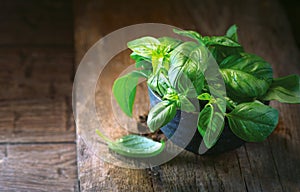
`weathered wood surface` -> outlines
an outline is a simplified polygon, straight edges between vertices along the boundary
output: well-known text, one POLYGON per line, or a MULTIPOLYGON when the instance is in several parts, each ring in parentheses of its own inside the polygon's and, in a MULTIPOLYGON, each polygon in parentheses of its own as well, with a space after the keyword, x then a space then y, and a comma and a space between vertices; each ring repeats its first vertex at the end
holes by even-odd
POLYGON ((44 99, 42 100, 26 100, 8 101, 4 101, 0 102, 0 143, 11 143, 42 142, 42 143, 49 142, 75 142, 75 133, 74 124, 71 118, 70 106, 67 106, 67 102, 63 99, 57 100, 44 99))
POLYGON ((72 87, 73 65, 73 52, 72 48, 58 47, 53 48, 52 46, 46 47, 22 46, 18 45, 10 47, 2 46, 0 42, 0 86, 2 90, 0 93, 0 99, 26 99, 49 98, 55 98, 67 96, 71 97, 72 87))
POLYGON ((1 21, 0 33, 0 154, 0 191, 78 191, 75 134, 71 103, 72 82, 74 74, 73 57, 73 30, 72 1, 39 1, 33 0, 25 1, 19 0, 15 1, 5 0, 1 2, 0 23, 1 21))
POLYGON ((0 145, 0 191, 77 191, 77 183, 76 168, 76 155, 74 152, 76 148, 74 144, 25 144, 20 145, 0 145))
MULTIPOLYGON (((202 157, 186 152, 181 154, 170 162, 154 168, 145 170, 133 170, 116 167, 91 155, 82 141, 78 140, 78 159, 80 187, 82 191, 300 191, 300 132, 299 105, 279 104, 273 101, 271 105, 280 110, 280 122, 274 133, 265 141, 261 143, 250 143, 234 151, 211 157, 202 157)), ((205 35, 219 35, 224 33, 227 27, 235 22, 239 27, 240 40, 244 46, 246 51, 260 55, 272 64, 275 77, 295 73, 300 74, 299 62, 300 63, 299 51, 296 46, 285 15, 278 2, 269 0, 225 1, 210 0, 204 1, 189 0, 185 1, 117 1, 91 1, 75 0, 75 35, 76 63, 78 64, 84 54, 95 42, 108 33, 131 24, 153 22, 170 24, 180 28, 196 30, 205 35)), ((110 72, 99 79, 105 82, 104 86, 97 88, 96 98, 105 97, 110 98, 110 91, 113 80, 117 77, 119 72, 128 65, 128 59, 123 55, 123 62, 115 58, 106 70, 110 72)), ((105 118, 110 117, 111 121, 106 119, 107 123, 105 129, 111 136, 118 129, 119 125, 114 119, 108 104, 102 102, 98 109, 105 118)), ((137 103, 136 108, 141 107, 137 103)))

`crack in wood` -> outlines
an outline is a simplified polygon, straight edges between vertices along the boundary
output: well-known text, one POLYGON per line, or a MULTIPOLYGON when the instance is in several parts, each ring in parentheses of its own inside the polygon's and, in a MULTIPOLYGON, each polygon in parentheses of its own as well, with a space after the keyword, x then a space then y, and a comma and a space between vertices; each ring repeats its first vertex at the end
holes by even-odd
POLYGON ((17 130, 17 121, 20 119, 21 115, 19 112, 15 111, 12 113, 14 114, 13 125, 13 129, 12 133, 16 135, 23 132, 21 131, 23 130, 17 130))
POLYGON ((238 164, 238 165, 241 177, 243 178, 244 185, 247 192, 249 191, 248 188, 248 186, 245 178, 243 174, 243 172, 241 166, 240 160, 238 155, 236 151, 235 150, 235 154, 238 161, 237 160, 238 164))
POLYGON ((277 174, 277 177, 281 187, 281 190, 284 191, 284 190, 281 180, 278 168, 277 163, 275 160, 273 152, 270 141, 270 139, 267 139, 269 145, 268 146, 268 147, 270 151, 273 163, 277 174))
POLYGON ((6 143, 4 153, 5 158, 9 157, 8 156, 8 145, 6 143))
MULTIPOLYGON (((249 165, 251 172, 252 179, 253 178, 255 178, 254 173, 253 167, 251 162, 249 156, 246 145, 244 145, 244 147, 246 155, 249 165)), ((260 181, 259 184, 260 191, 263 191, 262 185, 260 181)), ((254 172, 257 173, 257 170, 254 172)))

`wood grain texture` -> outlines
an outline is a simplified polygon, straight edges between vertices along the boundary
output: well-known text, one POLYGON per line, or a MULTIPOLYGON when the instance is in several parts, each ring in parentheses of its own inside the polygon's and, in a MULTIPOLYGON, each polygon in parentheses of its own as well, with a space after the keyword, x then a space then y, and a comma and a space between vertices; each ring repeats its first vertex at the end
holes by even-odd
POLYGON ((76 166, 76 155, 75 144, 54 144, 50 145, 29 144, 25 145, 0 145, 0 191, 73 191, 77 191, 77 178, 75 166, 76 166))
POLYGON ((74 72, 73 69, 73 52, 71 48, 31 47, 2 47, 0 50, 0 86, 3 91, 0 92, 0 99, 24 99, 47 98, 52 98, 66 96, 71 96, 72 88, 72 81, 74 72))
POLYGON ((73 60, 73 28, 72 1, 44 1, 32 0, 26 1, 18 0, 14 1, 4 0, 1 4, 0 20, 1 24, 0 31, 0 150, 0 191, 78 191, 75 135, 75 131, 71 107, 71 92, 74 73, 73 60))
POLYGON ((152 191, 152 185, 151 178, 148 171, 142 170, 134 170, 117 167, 110 164, 98 158, 93 158, 94 156, 86 146, 84 142, 80 139, 77 144, 79 146, 77 151, 78 155, 78 167, 80 174, 80 187, 81 191, 114 191, 118 190, 123 191, 152 191), (97 182, 94 181, 97 180, 97 182))
POLYGON ((42 100, 27 100, 5 101, 0 101, 0 143, 14 143, 37 142, 75 142, 75 131, 73 122, 70 120, 70 116, 72 115, 66 100, 64 99, 50 100, 52 99, 46 99, 42 100))
MULTIPOLYGON (((89 153, 82 141, 78 143, 79 178, 82 191, 216 191, 298 191, 300 187, 300 150, 299 146, 300 138, 300 121, 297 116, 300 112, 299 105, 290 105, 273 102, 270 104, 280 110, 280 123, 269 139, 261 143, 250 143, 234 151, 216 156, 204 157, 185 152, 166 164, 146 170, 127 170, 107 164, 89 153)), ((239 37, 247 52, 258 54, 272 64, 275 77, 296 73, 300 74, 299 62, 300 56, 292 35, 285 15, 277 1, 267 0, 259 1, 253 0, 241 1, 233 0, 229 1, 205 0, 200 2, 195 0, 181 1, 146 1, 142 3, 138 1, 89 1, 75 0, 75 35, 76 63, 78 64, 84 54, 95 42, 108 33, 131 24, 153 22, 170 24, 180 28, 196 30, 205 35, 222 35, 230 25, 236 23, 239 27, 239 37)), ((120 65, 111 66, 99 81, 105 82, 105 86, 96 92, 96 98, 110 98, 112 83, 122 69, 129 65, 128 59, 123 54, 123 63, 121 58, 111 61, 120 65)), ((112 138, 117 129, 121 127, 115 120, 111 111, 105 108, 109 105, 102 101, 97 112, 106 117, 107 125, 109 130, 105 129, 112 138)), ((144 99, 134 107, 145 109, 144 99)))

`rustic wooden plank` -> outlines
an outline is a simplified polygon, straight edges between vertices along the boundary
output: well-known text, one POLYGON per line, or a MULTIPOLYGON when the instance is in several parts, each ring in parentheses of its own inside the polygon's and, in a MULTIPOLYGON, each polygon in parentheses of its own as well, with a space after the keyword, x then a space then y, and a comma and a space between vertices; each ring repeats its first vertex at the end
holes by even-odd
POLYGON ((72 82, 74 74, 73 63, 73 23, 72 0, 62 1, 51 0, 41 1, 36 0, 24 1, 20 0, 14 1, 5 0, 1 2, 0 27, 0 152, 0 191, 78 191, 75 134, 75 130, 72 116, 71 103, 72 82))
POLYGON ((73 123, 70 118, 71 114, 68 104, 64 98, 62 99, 52 100, 48 99, 40 100, 31 100, 1 101, 0 104, 0 143, 6 143, 43 142, 75 142, 75 131, 73 123))
POLYGON ((231 151, 223 155, 202 157, 193 154, 189 152, 184 152, 179 155, 167 164, 152 169, 152 173, 153 187, 155 191, 242 191, 246 190, 245 185, 241 176, 240 168, 235 155, 235 151, 231 151), (234 179, 234 183, 233 181, 229 182, 229 179, 234 179))
POLYGON ((0 46, 7 45, 41 45, 72 46, 73 42, 73 30, 72 32, 73 25, 72 2, 71 0, 65 1, 40 1, 32 0, 29 2, 18 0, 13 2, 6 0, 1 3, 1 13, 0 19, 1 23, 0 38, 0 46))
POLYGON ((16 47, 12 48, 0 48, 0 86, 3 91, 0 92, 0 99, 26 99, 52 97, 67 96, 71 96, 72 86, 72 81, 74 73, 73 66, 73 50, 69 48, 43 48, 31 47, 27 48, 23 47, 16 47))
MULTIPOLYGON (((246 146, 246 151, 252 174, 256 175, 255 176, 259 181, 259 187, 261 191, 282 191, 282 184, 279 178, 279 174, 274 161, 273 159, 273 155, 270 150, 270 147, 267 141, 262 143, 248 144, 246 146)), ((245 180, 248 182, 253 182, 251 181, 245 180)))
POLYGON ((77 151, 78 155, 78 166, 80 182, 80 190, 83 191, 149 191, 153 191, 152 187, 152 183, 148 171, 142 170, 134 170, 117 167, 110 164, 98 158, 91 154, 83 141, 84 140, 79 139, 77 144, 80 146, 77 151))
POLYGON ((77 191, 76 158, 75 144, 55 144, 49 145, 29 144, 27 145, 0 145, 0 190, 3 191, 77 191))
MULTIPOLYGON (((249 144, 235 151, 212 157, 201 157, 185 152, 170 162, 150 170, 150 177, 147 176, 147 169, 137 173, 132 170, 117 173, 118 168, 107 164, 93 156, 88 155, 83 144, 79 142, 79 177, 82 190, 109 190, 166 191, 295 191, 299 188, 299 159, 297 155, 300 151, 299 147, 299 133, 297 129, 299 122, 296 117, 288 114, 299 114, 299 104, 292 107, 288 105, 278 105, 272 102, 272 105, 282 111, 281 116, 285 125, 280 124, 277 129, 282 131, 276 131, 269 140, 258 144, 249 144), (136 184, 135 180, 146 182, 145 189, 136 184), (134 180, 120 182, 119 178, 125 178, 131 176, 134 180), (285 136, 290 132, 294 137, 285 136)), ((125 2, 119 1, 95 1, 85 2, 79 0, 75 1, 75 35, 76 63, 78 64, 83 55, 92 44, 108 33, 116 29, 132 24, 144 22, 156 22, 165 23, 188 29, 195 29, 206 35, 222 35, 231 24, 236 23, 240 28, 240 40, 245 47, 246 51, 258 54, 271 63, 274 68, 275 76, 280 76, 292 73, 299 73, 299 54, 293 39, 285 16, 279 4, 270 0, 241 2, 233 0, 220 3, 216 0, 204 1, 199 2, 195 0, 185 1, 159 2, 153 1, 141 4, 136 1, 125 2)), ((119 63, 122 64, 109 66, 99 82, 104 82, 105 87, 98 88, 96 95, 99 116, 104 117, 106 127, 105 131, 110 136, 114 137, 121 133, 117 131, 120 125, 115 121, 107 103, 103 102, 103 98, 110 99, 111 95, 110 89, 113 81, 117 76, 129 63, 123 53, 123 63, 121 58, 115 58, 114 64, 119 63)), ((139 113, 144 113, 146 100, 141 99, 139 104, 134 109, 141 108, 139 113)), ((140 114, 135 114, 135 119, 140 114)))
POLYGON ((282 184, 283 191, 296 191, 300 189, 300 160, 299 156, 300 150, 298 146, 300 145, 300 133, 299 129, 300 123, 299 117, 300 109, 299 105, 286 105, 275 103, 274 106, 280 110, 280 120, 279 125, 275 131, 269 139, 270 149, 278 174, 278 177, 282 184))

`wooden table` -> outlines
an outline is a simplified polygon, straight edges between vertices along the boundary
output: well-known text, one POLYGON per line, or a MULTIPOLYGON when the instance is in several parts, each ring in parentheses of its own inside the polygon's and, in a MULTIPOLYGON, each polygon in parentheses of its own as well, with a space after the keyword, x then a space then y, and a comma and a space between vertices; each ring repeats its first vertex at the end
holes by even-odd
POLYGON ((71 95, 74 72, 74 66, 72 1, 55 1, 51 0, 39 1, 31 0, 25 1, 19 0, 13 1, 1 0, 0 15, 1 26, 0 33, 0 160, 0 191, 6 192, 15 191, 78 191, 76 153, 76 137, 71 102, 71 95))
MULTIPOLYGON (((117 167, 103 161, 90 154, 81 140, 78 140, 78 158, 80 189, 84 191, 256 191, 300 191, 300 121, 299 117, 300 111, 299 105, 280 104, 272 101, 271 105, 280 110, 280 119, 279 124, 274 133, 265 141, 261 143, 249 143, 236 150, 216 156, 205 157, 192 154, 188 152, 184 152, 169 162, 151 169, 135 170, 117 167)), ((296 46, 290 30, 285 14, 277 1, 269 0, 248 0, 242 1, 232 0, 228 1, 206 0, 201 1, 193 0, 182 1, 178 0, 160 1, 124 1, 118 0, 102 1, 92 0, 88 1, 80 0, 75 0, 75 35, 76 63, 78 64, 87 50, 102 37, 115 30, 129 25, 148 22, 169 24, 180 28, 195 30, 205 35, 222 35, 229 26, 235 23, 239 26, 239 38, 246 51, 257 54, 272 64, 275 77, 287 75, 293 73, 300 74, 299 62, 300 63, 299 51, 296 46)), ((126 67, 128 61, 123 55, 111 62, 121 63, 120 68, 111 67, 110 74, 101 78, 106 83, 105 92, 96 92, 96 96, 109 96, 112 83, 121 69, 126 67)), ((111 126, 109 132, 113 132, 116 128, 111 126)), ((110 117, 111 112, 107 112, 105 117, 110 117)), ((105 110, 106 105, 102 104, 101 109, 105 110)))

